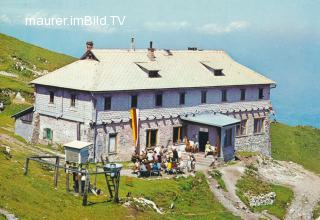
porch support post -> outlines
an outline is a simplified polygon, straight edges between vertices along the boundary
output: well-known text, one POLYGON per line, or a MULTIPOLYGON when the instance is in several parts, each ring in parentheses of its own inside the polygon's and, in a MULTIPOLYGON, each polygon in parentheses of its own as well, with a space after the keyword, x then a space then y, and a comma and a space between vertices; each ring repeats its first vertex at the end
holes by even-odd
POLYGON ((221 139, 220 142, 220 158, 224 159, 224 155, 223 151, 224 145, 225 128, 223 127, 221 127, 221 131, 220 138, 221 139))

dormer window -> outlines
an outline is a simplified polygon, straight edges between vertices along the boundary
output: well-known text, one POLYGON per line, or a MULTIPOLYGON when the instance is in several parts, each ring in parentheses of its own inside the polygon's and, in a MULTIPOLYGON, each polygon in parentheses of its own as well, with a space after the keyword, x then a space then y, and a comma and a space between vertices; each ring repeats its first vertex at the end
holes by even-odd
POLYGON ((223 69, 217 66, 210 62, 200 62, 202 65, 212 73, 215 75, 213 76, 224 76, 223 69))
POLYGON ((138 67, 142 70, 147 73, 149 78, 158 78, 162 76, 159 73, 160 69, 158 68, 156 63, 151 63, 153 62, 147 63, 149 62, 144 63, 140 62, 142 63, 136 63, 138 67))
POLYGON ((222 69, 214 69, 213 71, 215 76, 222 76, 225 74, 222 73, 222 69))
POLYGON ((158 72, 160 71, 148 71, 148 74, 149 78, 156 78, 161 77, 158 72))

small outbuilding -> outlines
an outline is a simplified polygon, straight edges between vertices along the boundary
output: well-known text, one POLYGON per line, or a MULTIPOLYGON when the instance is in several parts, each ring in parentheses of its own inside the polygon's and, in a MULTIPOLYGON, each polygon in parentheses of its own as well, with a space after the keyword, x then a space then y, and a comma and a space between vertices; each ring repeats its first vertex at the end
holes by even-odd
POLYGON ((93 144, 88 142, 80 141, 75 140, 66 144, 64 144, 65 154, 65 158, 66 162, 73 163, 81 164, 89 162, 90 150, 93 146, 93 144))

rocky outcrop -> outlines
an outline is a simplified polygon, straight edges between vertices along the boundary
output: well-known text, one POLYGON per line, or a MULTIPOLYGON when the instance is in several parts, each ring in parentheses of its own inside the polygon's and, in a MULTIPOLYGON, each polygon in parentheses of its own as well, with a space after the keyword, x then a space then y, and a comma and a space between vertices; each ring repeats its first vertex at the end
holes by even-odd
POLYGON ((251 207, 254 207, 266 205, 272 205, 274 202, 276 197, 276 193, 274 192, 270 192, 270 193, 258 195, 259 196, 253 196, 247 195, 249 199, 249 203, 251 207))

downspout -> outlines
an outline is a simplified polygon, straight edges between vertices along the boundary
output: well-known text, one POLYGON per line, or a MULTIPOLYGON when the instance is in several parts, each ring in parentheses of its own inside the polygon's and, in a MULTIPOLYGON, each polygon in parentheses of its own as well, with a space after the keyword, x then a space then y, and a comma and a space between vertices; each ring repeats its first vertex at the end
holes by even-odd
POLYGON ((96 129, 97 125, 97 120, 98 114, 97 107, 97 103, 96 103, 97 101, 93 93, 91 91, 92 101, 93 108, 95 112, 95 113, 93 125, 94 130, 94 134, 93 149, 93 155, 94 153, 93 158, 95 162, 97 162, 96 157, 96 143, 97 127, 96 129))
POLYGON ((63 114, 63 107, 64 93, 64 89, 62 89, 61 103, 61 110, 59 118, 62 118, 63 114))

